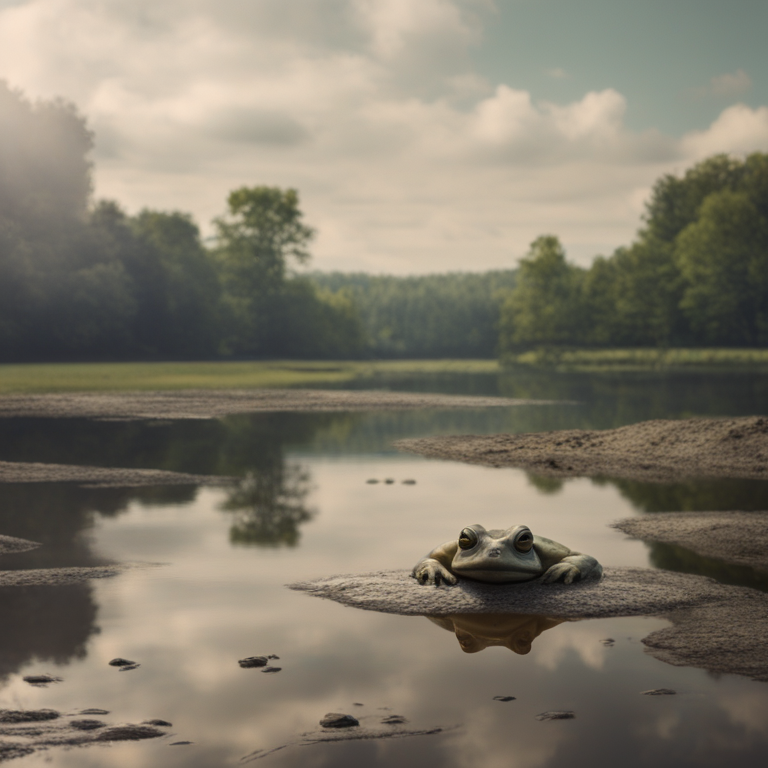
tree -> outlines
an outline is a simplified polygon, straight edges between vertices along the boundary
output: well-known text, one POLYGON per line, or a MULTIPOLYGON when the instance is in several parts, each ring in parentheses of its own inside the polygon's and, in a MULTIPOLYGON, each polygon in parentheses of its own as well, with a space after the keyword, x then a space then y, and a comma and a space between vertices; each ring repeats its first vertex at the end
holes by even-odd
POLYGON ((709 344, 754 346, 768 344, 768 221, 751 201, 746 193, 726 189, 709 195, 703 203, 698 219, 683 230, 676 240, 675 255, 686 284, 681 306, 695 330, 702 334, 704 342, 709 344))
POLYGON ((545 235, 536 239, 531 245, 528 255, 520 261, 517 283, 502 307, 500 323, 500 347, 502 354, 525 346, 560 346, 579 341, 584 325, 584 306, 581 295, 584 270, 567 263, 564 251, 557 236, 545 235))
POLYGON ((306 247, 314 235, 314 230, 303 224, 297 193, 294 189, 283 190, 275 187, 240 187, 228 196, 228 215, 214 220, 217 238, 216 252, 230 315, 230 350, 236 353, 268 355, 282 353, 279 341, 280 329, 274 321, 283 302, 286 277, 291 259, 301 264, 310 258, 306 247))

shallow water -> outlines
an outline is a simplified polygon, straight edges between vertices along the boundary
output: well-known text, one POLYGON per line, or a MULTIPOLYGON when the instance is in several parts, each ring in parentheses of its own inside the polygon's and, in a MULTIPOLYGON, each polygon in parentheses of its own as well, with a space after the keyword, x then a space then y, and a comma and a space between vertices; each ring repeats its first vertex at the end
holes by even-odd
POLYGON ((649 418, 766 413, 766 378, 758 375, 522 375, 499 377, 458 375, 358 382, 357 386, 563 399, 577 403, 484 410, 338 414, 264 414, 207 422, 95 423, 79 420, 20 420, 3 423, 0 459, 143 467, 242 477, 236 488, 83 489, 65 485, 0 485, 0 532, 44 542, 38 551, 3 558, 2 568, 90 564, 113 560, 159 564, 67 588, 1 589, 0 708, 107 709, 109 722, 172 721, 171 736, 160 740, 84 749, 54 749, 15 761, 22 766, 234 765, 246 756, 296 741, 328 712, 347 712, 375 724, 388 714, 403 715, 412 729, 444 728, 441 733, 406 738, 290 746, 254 762, 267 766, 446 765, 533 766, 598 764, 708 766, 768 756, 768 685, 664 664, 645 654, 640 639, 666 623, 661 619, 637 618, 562 623, 541 633, 525 656, 501 646, 464 654, 454 634, 423 617, 402 617, 355 610, 284 589, 287 582, 336 574, 409 567, 427 551, 474 521, 495 528, 520 523, 609 564, 671 568, 764 588, 763 579, 748 569, 725 569, 683 550, 633 541, 607 526, 613 519, 668 510, 768 509, 768 482, 692 481, 665 486, 609 479, 554 481, 525 473, 420 459, 391 450, 391 441, 406 436, 612 426, 649 418), (279 674, 239 668, 238 658, 278 654, 279 674), (21 677, 45 671, 64 679, 46 688, 32 688, 21 677), (576 719, 539 722, 534 716, 548 710, 574 710, 576 719), (117 655, 138 661, 140 668, 122 673, 106 663, 117 655), (641 696, 641 690, 674 688, 676 696, 641 696))

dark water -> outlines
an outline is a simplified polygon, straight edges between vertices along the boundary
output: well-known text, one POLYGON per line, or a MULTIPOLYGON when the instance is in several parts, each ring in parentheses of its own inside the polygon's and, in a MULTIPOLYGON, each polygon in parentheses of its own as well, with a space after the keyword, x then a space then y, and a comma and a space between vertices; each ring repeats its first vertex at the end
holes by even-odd
POLYGON ((162 765, 197 766, 237 765, 245 755, 294 742, 329 712, 348 712, 375 724, 383 715, 402 714, 414 729, 444 728, 443 733, 406 738, 289 747, 255 762, 273 766, 486 766, 622 765, 709 766, 768 757, 768 685, 666 665, 644 654, 640 639, 666 622, 639 618, 565 623, 543 630, 525 656, 498 646, 467 655, 453 632, 423 617, 400 617, 346 608, 284 589, 286 582, 342 573, 409 567, 427 551, 472 522, 503 528, 517 522, 613 565, 642 565, 696 573, 763 589, 766 579, 750 569, 729 568, 678 548, 631 541, 607 524, 627 516, 673 510, 768 509, 768 482, 696 481, 663 485, 613 479, 553 481, 524 473, 425 460, 393 451, 391 441, 407 436, 616 426, 650 418, 767 413, 768 378, 753 374, 649 374, 579 375, 522 373, 497 377, 458 375, 360 381, 356 387, 514 396, 571 402, 488 410, 317 414, 264 414, 211 421, 102 423, 79 420, 19 420, 2 423, 0 460, 54 462, 234 475, 242 479, 234 488, 90 489, 67 485, 0 485, 0 532, 45 543, 38 551, 3 558, 2 568, 45 567, 123 561, 163 564, 68 588, 0 589, 0 708, 108 709, 112 723, 160 718, 173 722, 173 738, 87 750, 53 750, 16 761, 17 765, 94 766, 162 765), (272 675, 238 668, 237 659, 274 652, 283 671, 272 675), (47 688, 32 688, 20 678, 44 671, 65 679, 47 688), (538 722, 534 715, 550 709, 575 711, 575 720, 538 722), (117 655, 141 662, 140 669, 122 674, 106 663, 117 655), (641 697, 640 691, 661 687, 676 689, 677 696, 641 697))

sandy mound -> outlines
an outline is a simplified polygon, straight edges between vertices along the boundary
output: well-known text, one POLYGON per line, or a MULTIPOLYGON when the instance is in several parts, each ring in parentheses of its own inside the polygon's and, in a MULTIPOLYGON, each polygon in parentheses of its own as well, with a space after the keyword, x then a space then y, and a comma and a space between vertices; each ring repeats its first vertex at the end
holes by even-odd
POLYGON ((768 681, 768 657, 764 652, 763 638, 768 636, 768 594, 746 588, 722 585, 709 578, 665 571, 636 568, 606 568, 602 582, 586 582, 573 585, 547 585, 537 582, 509 586, 478 584, 465 581, 454 587, 427 587, 419 585, 406 571, 385 572, 335 577, 291 584, 290 588, 359 608, 408 615, 443 615, 475 613, 524 613, 571 619, 639 615, 664 616, 672 621, 672 626, 653 633, 643 640, 652 655, 670 664, 699 667, 713 672, 741 674, 756 680, 768 681))
POLYGON ((241 413, 277 411, 345 411, 385 409, 505 407, 526 404, 539 404, 547 402, 493 397, 478 397, 396 392, 286 389, 255 389, 251 390, 194 390, 163 392, 94 393, 75 393, 32 395, 13 395, 0 398, 0 417, 79 417, 110 420, 161 419, 206 419, 241 413))
POLYGON ((672 512, 628 519, 617 522, 613 526, 635 538, 678 545, 690 550, 701 556, 713 558, 731 563, 768 571, 768 512, 672 512))
POLYGON ((128 487, 170 485, 219 485, 231 483, 235 479, 223 476, 196 475, 159 470, 92 467, 86 466, 0 461, 0 483, 24 483, 69 482, 85 485, 89 487, 128 487))
POLYGON ((40 543, 14 537, 0 535, 0 554, 19 553, 35 549, 41 546, 40 543))
POLYGON ((155 567, 155 564, 139 563, 122 563, 96 566, 70 567, 0 571, 0 587, 57 586, 81 582, 89 580, 112 577, 129 569, 155 567))
POLYGON ((579 476, 609 476, 666 482, 689 476, 732 477, 768 479, 768 417, 750 417, 719 419, 654 420, 610 430, 570 430, 541 433, 506 434, 484 436, 452 436, 402 440, 395 443, 398 448, 425 456, 502 467, 520 467, 537 474, 560 477, 579 476))

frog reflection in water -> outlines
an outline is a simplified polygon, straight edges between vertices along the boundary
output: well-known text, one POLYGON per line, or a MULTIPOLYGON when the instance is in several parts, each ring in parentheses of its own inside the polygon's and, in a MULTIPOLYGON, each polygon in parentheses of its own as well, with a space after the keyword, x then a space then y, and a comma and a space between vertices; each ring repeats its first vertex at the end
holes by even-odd
POLYGON ((533 641, 542 633, 560 624, 564 621, 543 616, 520 614, 456 614, 445 616, 427 616, 429 620, 447 630, 455 633, 461 648, 466 653, 475 653, 492 646, 506 647, 518 654, 524 655, 530 652, 533 641))
POLYGON ((534 535, 527 526, 521 525, 502 530, 487 530, 480 524, 463 528, 457 540, 442 544, 417 563, 412 572, 420 584, 455 585, 461 576, 476 581, 502 584, 529 581, 539 578, 545 583, 561 581, 567 584, 586 578, 599 578, 602 574, 602 567, 595 558, 571 550, 567 547, 549 539, 534 535))

